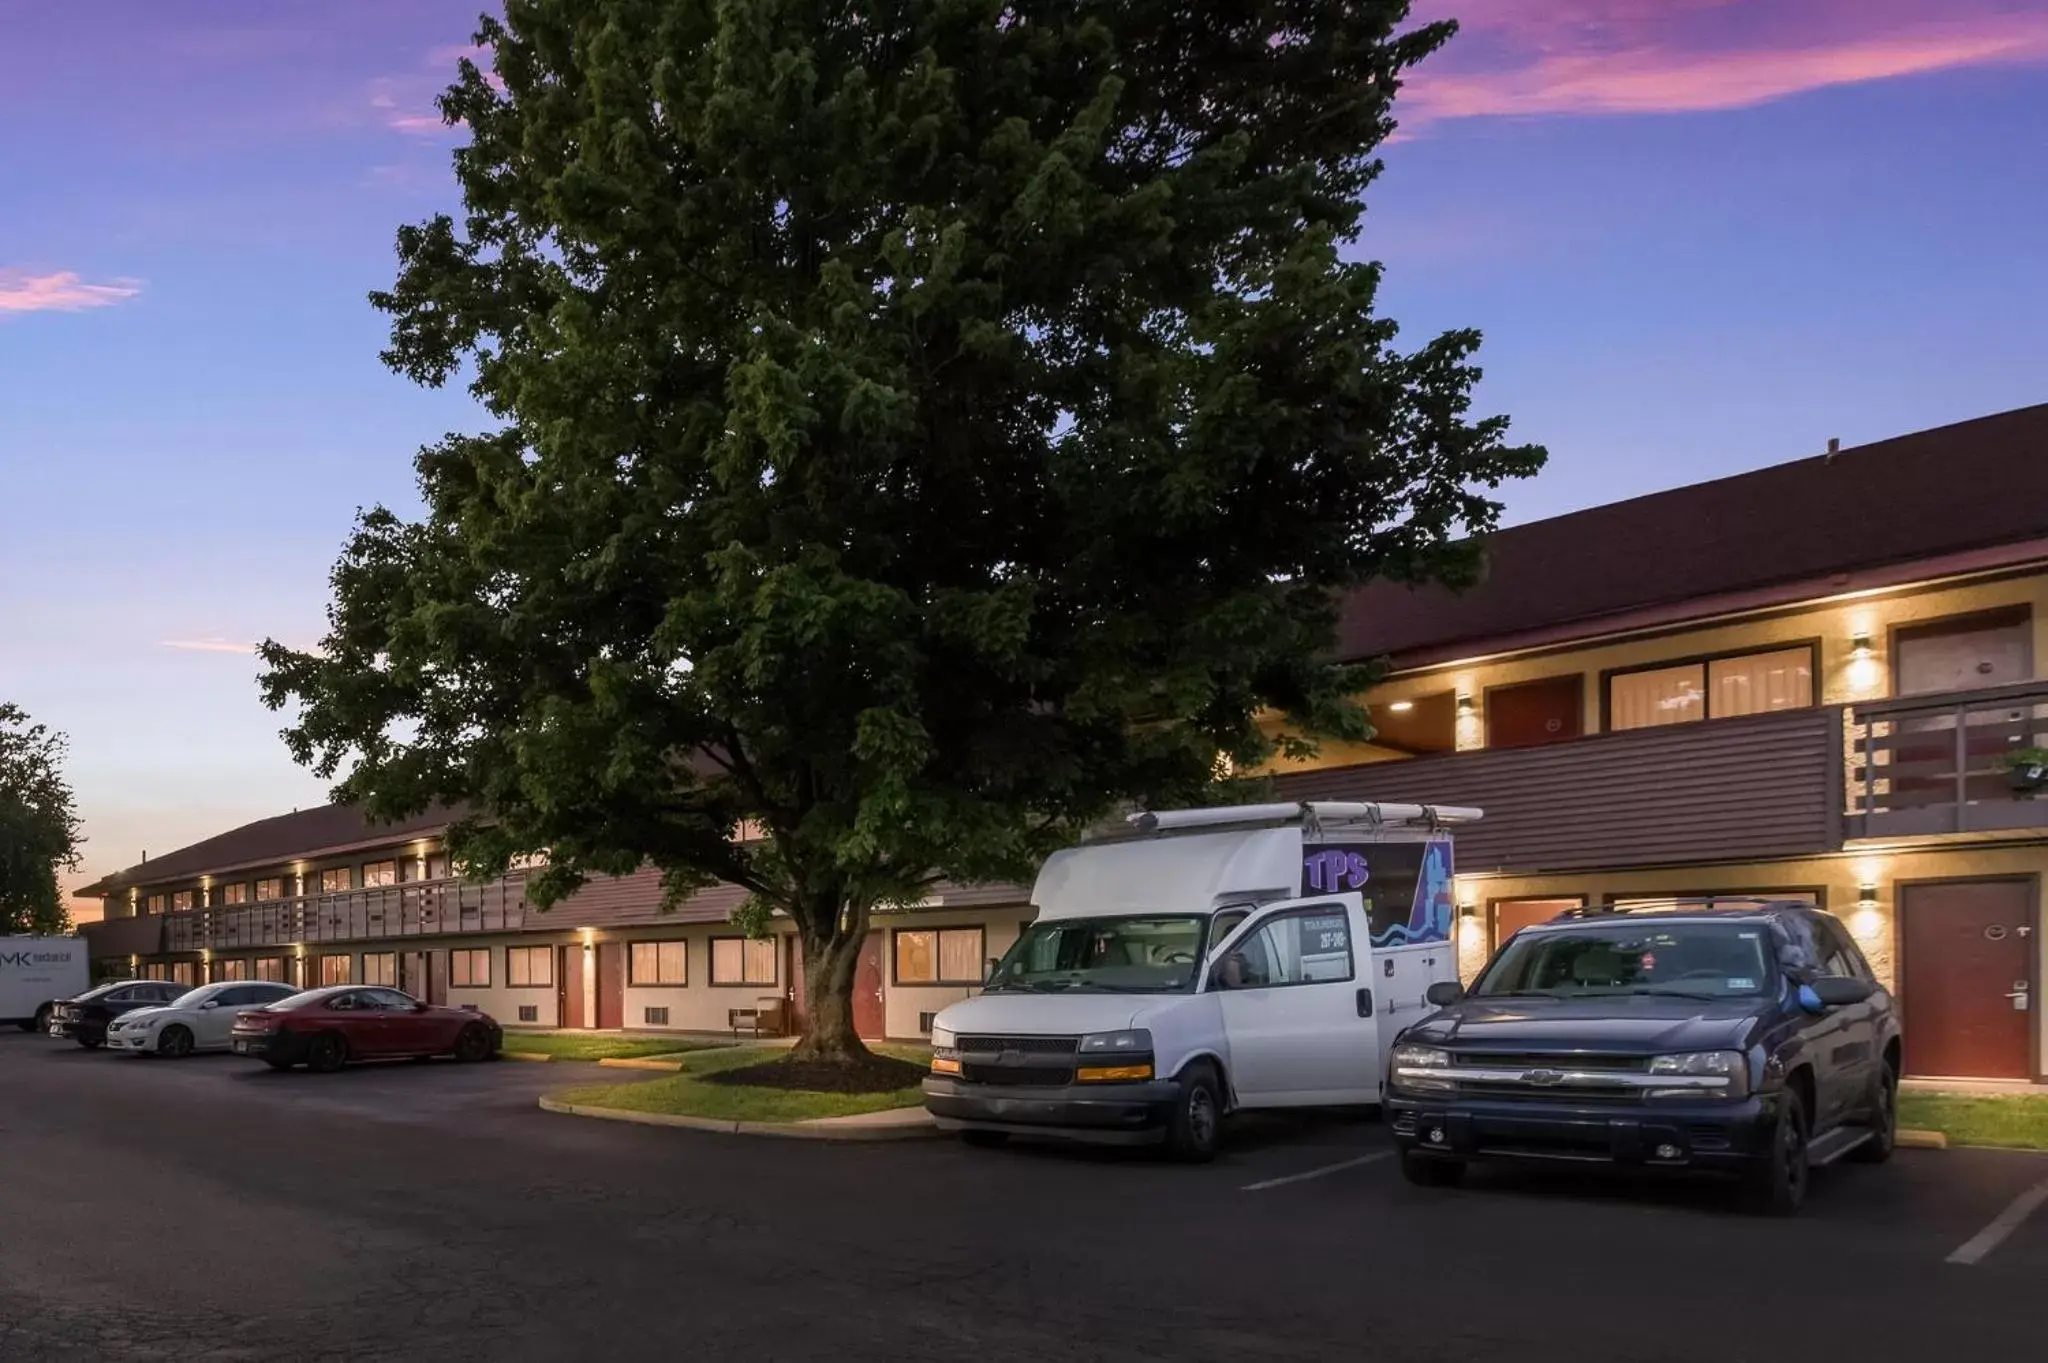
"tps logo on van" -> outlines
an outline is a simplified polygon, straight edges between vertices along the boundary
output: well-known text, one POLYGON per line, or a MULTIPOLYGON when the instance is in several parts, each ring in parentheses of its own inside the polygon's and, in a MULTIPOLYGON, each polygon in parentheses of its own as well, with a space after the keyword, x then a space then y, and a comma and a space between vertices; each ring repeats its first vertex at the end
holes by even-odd
POLYGON ((1366 857, 1360 852, 1345 849, 1331 848, 1308 853, 1304 857, 1305 884, 1310 892, 1331 893, 1360 889, 1370 881, 1370 870, 1366 857))

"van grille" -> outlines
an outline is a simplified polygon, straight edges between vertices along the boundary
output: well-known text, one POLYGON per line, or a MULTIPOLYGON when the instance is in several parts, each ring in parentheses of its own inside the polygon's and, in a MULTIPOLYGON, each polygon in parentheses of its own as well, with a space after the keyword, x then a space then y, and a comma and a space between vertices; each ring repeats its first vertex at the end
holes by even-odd
POLYGON ((1062 1086, 1072 1082, 1074 1072, 1071 1067, 1046 1065, 1016 1065, 1012 1066, 968 1063, 963 1066, 962 1078, 967 1082, 1000 1086, 1062 1086))
POLYGON ((1014 1051, 1027 1054, 1072 1055, 1077 1051, 1079 1038, 1075 1037, 962 1035, 956 1038, 956 1048, 963 1054, 994 1054, 1006 1051, 1014 1051))

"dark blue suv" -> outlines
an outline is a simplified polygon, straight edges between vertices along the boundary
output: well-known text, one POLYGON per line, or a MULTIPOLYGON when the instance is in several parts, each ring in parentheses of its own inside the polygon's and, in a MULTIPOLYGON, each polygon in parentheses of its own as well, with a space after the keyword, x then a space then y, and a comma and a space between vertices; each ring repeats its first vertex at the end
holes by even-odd
POLYGON ((1405 1031, 1390 1053, 1385 1108, 1410 1181, 1441 1185, 1458 1181, 1470 1160, 1494 1160, 1724 1173, 1740 1178, 1757 1210, 1788 1215, 1802 1205, 1812 1168, 1845 1157, 1882 1162, 1893 1149, 1901 1046, 1893 1002, 1840 922, 1804 902, 1718 900, 1641 908, 1579 910, 1515 934, 1466 991, 1454 984, 1433 985, 1429 997, 1440 1009, 1405 1031))

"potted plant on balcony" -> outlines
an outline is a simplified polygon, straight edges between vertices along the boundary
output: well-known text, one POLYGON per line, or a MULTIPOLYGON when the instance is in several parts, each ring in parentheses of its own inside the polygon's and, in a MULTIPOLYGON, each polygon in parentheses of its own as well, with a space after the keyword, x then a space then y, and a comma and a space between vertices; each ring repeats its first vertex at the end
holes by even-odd
POLYGON ((2001 758, 2000 765, 2007 773, 2011 788, 2017 797, 2023 799, 2031 798, 2048 783, 2048 748, 2028 747, 2009 752, 2001 758))

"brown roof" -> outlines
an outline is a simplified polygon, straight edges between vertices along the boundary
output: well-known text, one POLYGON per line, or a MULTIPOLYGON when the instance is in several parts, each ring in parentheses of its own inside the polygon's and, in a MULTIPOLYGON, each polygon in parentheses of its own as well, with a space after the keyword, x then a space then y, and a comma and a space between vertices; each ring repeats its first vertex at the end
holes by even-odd
POLYGON ((1620 614, 2048 536, 2048 403, 1594 508, 1499 531, 1487 541, 1487 580, 1463 594, 1386 582, 1371 584, 1345 600, 1339 631, 1341 657, 1358 659, 1389 655, 1407 665, 1448 660, 1470 645, 1581 623, 1594 634, 1602 620, 1620 614))
POLYGON ((460 812, 437 806, 418 816, 393 823, 373 824, 354 806, 330 805, 259 820, 117 872, 74 892, 77 897, 99 896, 131 885, 156 884, 267 863, 297 859, 439 831, 460 817, 460 812))

